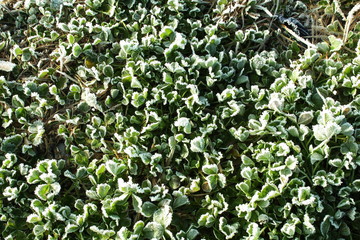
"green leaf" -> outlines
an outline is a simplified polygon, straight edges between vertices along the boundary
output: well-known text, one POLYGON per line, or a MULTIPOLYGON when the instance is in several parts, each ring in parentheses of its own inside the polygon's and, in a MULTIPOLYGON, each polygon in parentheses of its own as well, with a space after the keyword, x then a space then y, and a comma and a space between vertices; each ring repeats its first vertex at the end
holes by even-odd
POLYGON ((53 30, 52 30, 50 34, 52 42, 53 41, 54 41, 61 35, 59 33, 53 30))
POLYGON ((218 168, 216 164, 207 164, 209 165, 205 165, 202 167, 202 171, 206 174, 208 175, 213 174, 217 174, 218 172, 218 168))
POLYGON ((68 42, 72 45, 75 43, 75 38, 72 34, 68 34, 67 37, 68 42))
POLYGON ((315 162, 322 161, 324 158, 325 157, 321 154, 317 152, 315 152, 311 154, 310 157, 311 163, 314 164, 315 162))
POLYGON ((262 199, 264 200, 268 200, 276 197, 280 195, 280 193, 276 185, 272 184, 268 184, 266 183, 262 188, 258 196, 262 199))
POLYGON ((43 70, 38 73, 38 78, 46 78, 50 73, 51 72, 47 69, 45 70, 43 70))
POLYGON ((124 4, 126 4, 126 5, 130 10, 136 2, 136 0, 124 0, 124 4))
POLYGON ((38 214, 33 214, 35 213, 31 214, 28 216, 26 221, 29 223, 36 223, 42 221, 41 215, 40 217, 38 214))
POLYGON ((72 48, 72 53, 75 58, 79 57, 82 52, 82 50, 81 46, 77 43, 75 43, 72 48))
POLYGON ((68 224, 65 228, 65 232, 68 233, 72 233, 78 231, 79 228, 80 227, 74 224, 68 224))
POLYGON ((119 175, 121 173, 127 168, 126 165, 118 163, 112 160, 109 160, 105 162, 105 164, 106 170, 110 173, 115 177, 119 175))
POLYGON ((81 93, 81 89, 79 85, 75 84, 71 84, 73 85, 70 85, 69 90, 72 92, 77 93, 81 93))
POLYGON ((191 151, 196 152, 204 152, 205 150, 205 142, 204 138, 199 136, 199 137, 194 138, 190 143, 190 147, 191 151))
POLYGON ((336 36, 331 35, 327 38, 329 38, 330 44, 330 51, 333 52, 339 51, 343 45, 343 41, 341 39, 334 37, 336 36))
POLYGON ((180 178, 178 176, 174 175, 173 175, 170 180, 169 182, 169 186, 173 189, 175 189, 179 188, 181 184, 180 182, 180 178))
POLYGON ((359 192, 360 190, 360 179, 355 179, 357 180, 354 180, 352 184, 355 189, 355 191, 359 192))
POLYGON ((161 224, 157 222, 149 222, 145 227, 143 230, 144 236, 145 238, 150 239, 160 239, 163 237, 165 230, 165 229, 162 224, 161 224))
POLYGON ((281 231, 285 236, 293 238, 292 237, 294 236, 296 229, 296 225, 293 223, 287 223, 289 222, 285 223, 281 229, 281 231))
POLYGON ((291 156, 287 157, 285 161, 285 165, 290 169, 293 170, 297 167, 298 161, 297 157, 296 159, 292 154, 291 156))
POLYGON ((62 31, 66 32, 70 31, 69 26, 65 23, 62 22, 58 24, 58 26, 62 31))
POLYGON ((102 239, 108 239, 114 235, 115 235, 115 231, 111 230, 107 230, 101 229, 96 226, 95 227, 94 225, 90 227, 90 231, 91 230, 96 233, 102 237, 102 239))
POLYGON ((288 145, 284 142, 282 142, 277 145, 278 149, 277 153, 276 151, 276 156, 286 156, 290 153, 290 149, 288 145))
POLYGON ((314 136, 316 140, 321 141, 328 140, 333 136, 339 134, 341 131, 341 127, 337 124, 333 122, 329 122, 331 123, 327 123, 325 126, 321 125, 315 125, 313 126, 314 136))
POLYGON ((320 52, 325 54, 330 50, 329 46, 326 42, 323 42, 316 44, 317 47, 320 52))
POLYGON ((17 134, 15 135, 14 135, 7 137, 4 138, 2 143, 1 146, 1 151, 9 153, 17 152, 16 151, 21 144, 23 139, 23 138, 21 135, 17 134))
POLYGON ((196 238, 199 234, 199 233, 200 232, 195 229, 192 229, 188 230, 186 237, 187 235, 187 239, 192 240, 196 238))
POLYGON ((33 229, 33 232, 35 236, 41 236, 46 230, 43 225, 35 225, 33 229))
POLYGON ((0 51, 3 50, 6 45, 6 41, 1 41, 0 44, 0 51))
POLYGON ((340 226, 340 232, 342 236, 347 236, 347 237, 351 235, 352 233, 352 232, 349 226, 344 222, 342 222, 340 226))
POLYGON ((207 186, 208 184, 208 189, 203 189, 208 191, 209 191, 209 192, 216 188, 218 180, 218 176, 214 174, 213 174, 211 175, 210 175, 205 178, 206 180, 207 186))
POLYGON ((146 201, 142 206, 142 208, 141 213, 146 217, 151 217, 153 214, 158 208, 156 205, 150 202, 146 201))
POLYGON ((137 221, 134 225, 133 229, 135 234, 140 234, 142 231, 145 225, 143 221, 139 220, 141 221, 137 221))
POLYGON ((106 170, 105 164, 100 164, 100 166, 98 166, 95 173, 98 178, 102 177, 101 176, 106 170))
POLYGON ((30 49, 28 48, 24 48, 22 51, 22 55, 21 60, 27 62, 25 61, 30 61, 32 57, 32 53, 30 49))
POLYGON ((237 231, 240 225, 239 223, 235 223, 231 225, 227 224, 227 220, 223 217, 220 217, 219 222, 219 228, 221 232, 225 235, 226 239, 232 239, 238 231, 237 231))
POLYGON ((327 237, 328 235, 328 234, 330 227, 330 218, 332 218, 328 215, 327 214, 321 223, 320 226, 320 231, 322 235, 322 236, 327 237))
POLYGON ((249 193, 250 187, 251 187, 250 185, 250 181, 244 181, 246 182, 242 182, 236 185, 236 189, 240 190, 246 195, 250 194, 249 193))
POLYGON ((241 171, 240 173, 243 178, 250 180, 252 179, 254 173, 252 168, 248 167, 244 167, 241 171))
POLYGON ((103 69, 103 74, 108 77, 113 77, 114 75, 114 71, 112 66, 110 65, 106 65, 103 69))
POLYGON ((138 77, 133 77, 135 76, 131 77, 131 87, 133 88, 137 88, 141 89, 142 88, 142 84, 140 82, 137 78, 138 77))
POLYGON ((226 185, 226 178, 224 174, 220 173, 217 175, 218 181, 218 183, 219 187, 224 188, 226 185))
POLYGON ((353 126, 349 123, 345 123, 341 125, 341 133, 346 136, 352 136, 354 132, 354 130, 353 126))
POLYGON ((5 153, 5 158, 2 163, 2 168, 8 168, 8 169, 12 168, 17 161, 17 157, 16 155, 11 153, 7 153, 6 155, 5 153))
POLYGON ((168 84, 173 84, 173 79, 169 73, 165 72, 163 74, 163 81, 168 84))
POLYGON ((183 195, 176 197, 174 201, 173 206, 174 209, 180 207, 184 205, 190 204, 190 202, 187 196, 183 195))
POLYGON ((169 226, 171 224, 172 220, 172 210, 170 206, 169 205, 165 205, 159 209, 158 210, 154 212, 153 217, 153 221, 161 224, 165 228, 169 226))
POLYGON ((138 213, 142 212, 142 207, 143 203, 141 198, 134 194, 132 194, 132 203, 135 211, 138 213))
POLYGON ((341 144, 340 148, 340 152, 344 155, 347 155, 345 154, 350 153, 357 154, 359 147, 358 143, 356 143, 354 138, 350 139, 352 140, 349 140, 346 142, 342 144, 341 144))
POLYGON ((243 127, 240 127, 236 130, 234 127, 229 130, 230 132, 234 137, 242 142, 246 141, 250 134, 248 130, 247 129, 243 127))
POLYGON ((23 52, 23 51, 18 45, 14 45, 13 50, 14 55, 17 56, 21 55, 23 52))
POLYGON ((189 187, 191 192, 196 192, 200 190, 200 185, 199 187, 200 181, 199 177, 198 179, 192 180, 191 181, 190 187, 189 187))
POLYGON ((352 202, 349 198, 345 198, 343 199, 337 204, 337 208, 340 209, 347 209, 351 206, 352 202))
POLYGON ((343 161, 340 159, 332 159, 330 160, 329 161, 329 165, 333 166, 334 167, 341 168, 343 165, 343 161))
POLYGON ((101 199, 104 199, 107 195, 109 191, 111 188, 109 184, 103 183, 105 184, 101 184, 97 185, 96 190, 96 192, 101 199))
POLYGON ((164 26, 166 27, 163 27, 159 34, 159 36, 163 39, 169 36, 174 32, 174 29, 173 28, 169 26, 164 26))
POLYGON ((209 213, 205 213, 207 214, 202 214, 199 218, 197 223, 198 223, 199 226, 211 227, 214 224, 215 220, 214 216, 209 213))
POLYGON ((16 107, 24 107, 24 101, 17 95, 13 95, 12 100, 12 104, 16 107))
POLYGON ((189 118, 182 117, 178 119, 174 122, 174 126, 178 127, 182 127, 184 132, 184 133, 189 134, 191 134, 191 128, 192 130, 191 122, 189 118))
POLYGON ((42 184, 38 185, 35 189, 35 193, 40 199, 45 201, 49 199, 51 199, 58 194, 59 194, 61 187, 59 183, 55 182, 56 183, 48 184, 42 184))

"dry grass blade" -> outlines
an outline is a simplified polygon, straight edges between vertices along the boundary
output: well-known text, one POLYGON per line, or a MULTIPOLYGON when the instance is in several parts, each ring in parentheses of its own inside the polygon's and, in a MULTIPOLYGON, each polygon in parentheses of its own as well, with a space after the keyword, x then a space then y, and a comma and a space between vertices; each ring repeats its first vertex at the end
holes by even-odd
POLYGON ((356 17, 355 13, 359 11, 360 9, 360 3, 357 3, 350 11, 348 14, 346 21, 344 32, 344 36, 343 39, 344 43, 346 43, 348 36, 349 30, 350 32, 350 27, 354 19, 356 19, 356 17))
POLYGON ((296 33, 287 27, 288 26, 283 25, 284 29, 294 37, 295 37, 295 39, 301 42, 309 47, 314 48, 316 48, 316 46, 300 36, 296 33))
POLYGON ((334 4, 336 9, 336 12, 340 14, 344 21, 346 20, 346 17, 341 8, 341 5, 339 1, 338 0, 334 0, 334 4))

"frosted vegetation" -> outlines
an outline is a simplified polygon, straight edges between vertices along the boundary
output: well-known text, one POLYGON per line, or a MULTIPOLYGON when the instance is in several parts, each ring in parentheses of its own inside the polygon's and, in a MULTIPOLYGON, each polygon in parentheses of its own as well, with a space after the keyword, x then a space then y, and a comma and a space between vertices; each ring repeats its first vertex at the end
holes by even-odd
POLYGON ((300 1, 220 0, 84 0, 36 0, 14 1, 1 1, 0 13, 0 238, 5 240, 64 239, 114 239, 118 240, 165 239, 181 240, 212 239, 360 239, 360 158, 359 154, 360 124, 360 4, 343 0, 300 1))

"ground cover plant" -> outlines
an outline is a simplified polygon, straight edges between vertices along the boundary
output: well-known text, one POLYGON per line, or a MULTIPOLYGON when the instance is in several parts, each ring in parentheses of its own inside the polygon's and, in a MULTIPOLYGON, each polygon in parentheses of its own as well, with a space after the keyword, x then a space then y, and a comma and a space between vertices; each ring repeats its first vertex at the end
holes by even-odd
POLYGON ((359 150, 360 128, 360 6, 356 1, 324 0, 317 1, 243 0, 84 0, 13 0, 0 2, 0 239, 180 239, 360 239, 360 163, 359 150))

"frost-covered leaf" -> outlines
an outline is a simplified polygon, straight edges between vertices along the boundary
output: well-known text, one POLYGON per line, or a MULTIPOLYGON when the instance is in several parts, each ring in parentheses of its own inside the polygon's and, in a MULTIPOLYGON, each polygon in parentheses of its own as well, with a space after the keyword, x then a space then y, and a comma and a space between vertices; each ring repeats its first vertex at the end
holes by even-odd
POLYGON ((341 131, 341 127, 337 124, 333 122, 329 122, 331 123, 327 123, 326 126, 320 125, 315 125, 313 126, 314 136, 316 139, 317 140, 321 141, 328 140, 333 136, 339 134, 341 131))
POLYGON ((169 226, 171 224, 172 220, 172 210, 170 206, 169 205, 165 205, 154 212, 153 217, 153 221, 161 224, 165 228, 169 226))
POLYGON ((43 219, 38 215, 33 213, 34 214, 30 214, 27 218, 27 222, 30 223, 34 223, 39 222, 43 219))
POLYGON ((208 165, 204 165, 202 168, 202 170, 204 173, 209 175, 210 174, 216 174, 218 172, 218 168, 216 164, 210 164, 208 165))
POLYGON ((227 220, 223 217, 221 217, 219 221, 219 228, 221 232, 225 235, 226 239, 232 239, 238 231, 237 230, 239 227, 239 223, 235 223, 230 225, 231 224, 227 224, 227 220))
POLYGON ((114 73, 113 67, 110 65, 106 65, 103 69, 103 74, 108 77, 113 77, 114 73))
POLYGON ((117 176, 126 169, 126 166, 123 164, 118 163, 112 160, 108 160, 105 164, 106 170, 110 173, 115 177, 117 176))
POLYGON ((180 207, 184 205, 190 204, 189 198, 187 196, 183 195, 176 197, 174 201, 173 206, 174 209, 180 207))
POLYGON ((272 1, 183 1, 87 0, 83 1, 61 0, 28 0, 7 3, 0 8, 1 31, 0 36, 1 59, 0 64, 0 151, 0 221, 1 237, 5 239, 169 239, 173 240, 198 239, 289 239, 348 238, 356 232, 358 216, 357 196, 360 186, 356 173, 360 165, 359 150, 359 93, 360 25, 355 22, 358 10, 338 1, 288 1, 286 7, 281 0, 274 9, 272 1), (331 15, 331 22, 320 31, 345 34, 331 36, 323 43, 320 39, 300 38, 292 33, 306 32, 304 16, 311 11, 314 16, 331 15))
POLYGON ((332 218, 328 215, 326 215, 324 219, 322 221, 320 225, 320 231, 323 237, 324 235, 324 237, 328 236, 328 232, 330 228, 330 218, 332 218))
POLYGON ((0 71, 11 72, 15 67, 17 65, 11 62, 5 61, 0 61, 0 71))
POLYGON ((110 185, 106 184, 99 184, 96 188, 96 192, 101 199, 105 198, 106 197, 108 193, 111 188, 110 185))
POLYGON ((309 111, 305 111, 301 113, 298 119, 298 123, 301 124, 307 125, 308 124, 313 120, 314 116, 313 117, 313 112, 309 111))
POLYGON ((341 39, 334 37, 336 36, 331 35, 329 36, 330 46, 330 51, 335 52, 340 50, 343 45, 343 41, 341 39))
POLYGON ((165 230, 163 225, 157 222, 149 222, 144 228, 143 230, 144 234, 145 237, 149 239, 160 239, 163 237, 165 230))
POLYGON ((153 213, 159 208, 156 205, 150 202, 147 201, 143 203, 141 212, 144 216, 149 217, 153 215, 153 213))
POLYGON ((22 136, 20 134, 16 134, 16 135, 9 136, 4 138, 1 144, 1 151, 8 152, 15 152, 17 149, 21 144, 23 140, 22 136))
POLYGON ((196 152, 204 152, 205 150, 205 142, 204 138, 199 136, 200 137, 197 137, 192 140, 191 139, 190 147, 191 151, 196 152))
POLYGON ((59 194, 61 187, 59 183, 55 182, 56 183, 48 184, 41 184, 36 187, 35 192, 35 193, 40 199, 45 201, 54 197, 59 194))
POLYGON ((35 225, 33 229, 33 232, 35 236, 41 236, 46 230, 43 225, 35 225))
POLYGON ((68 233, 72 233, 78 231, 79 228, 80 227, 74 224, 68 224, 65 229, 65 232, 68 233))
POLYGON ((82 50, 81 46, 77 43, 75 43, 72 48, 72 54, 73 54, 75 58, 79 57, 82 52, 82 50))
POLYGON ((139 213, 142 211, 142 207, 143 203, 141 198, 134 194, 132 196, 132 201, 134 208, 135 211, 139 213))
POLYGON ((199 217, 197 224, 198 222, 199 226, 204 226, 209 227, 213 225, 215 221, 214 215, 213 217, 211 214, 207 213, 202 215, 201 214, 200 219, 199 217))

